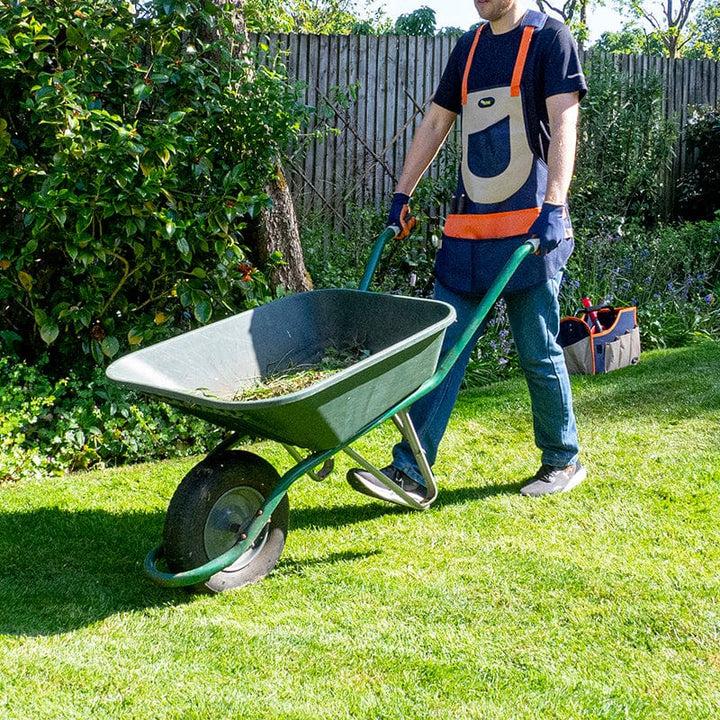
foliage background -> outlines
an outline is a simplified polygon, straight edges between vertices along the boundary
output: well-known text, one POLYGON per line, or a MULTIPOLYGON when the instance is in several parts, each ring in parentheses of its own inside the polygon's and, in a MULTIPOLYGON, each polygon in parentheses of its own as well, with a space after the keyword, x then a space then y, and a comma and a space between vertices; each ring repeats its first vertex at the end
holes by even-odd
POLYGON ((77 369, 84 354, 101 364, 105 358, 249 306, 271 294, 243 246, 243 227, 268 200, 264 190, 280 153, 291 146, 307 113, 295 89, 275 68, 258 65, 232 41, 233 16, 199 0, 148 2, 139 17, 130 3, 105 0, 49 3, 8 1, 0 4, 0 318, 3 326, 0 344, 33 363, 47 351, 58 369, 67 370, 70 358, 77 369))

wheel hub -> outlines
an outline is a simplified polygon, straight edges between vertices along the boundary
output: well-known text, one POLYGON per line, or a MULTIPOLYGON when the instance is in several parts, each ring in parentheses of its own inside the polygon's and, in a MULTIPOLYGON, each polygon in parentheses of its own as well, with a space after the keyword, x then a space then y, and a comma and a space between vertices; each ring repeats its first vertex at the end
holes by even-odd
MULTIPOLYGON (((208 558, 213 559, 222 554, 238 543, 264 503, 264 497, 252 487, 243 486, 230 489, 218 499, 208 515, 204 530, 204 545, 208 558)), ((222 572, 234 572, 240 570, 250 564, 255 556, 261 551, 267 539, 268 526, 266 525, 251 546, 231 565, 222 572)))

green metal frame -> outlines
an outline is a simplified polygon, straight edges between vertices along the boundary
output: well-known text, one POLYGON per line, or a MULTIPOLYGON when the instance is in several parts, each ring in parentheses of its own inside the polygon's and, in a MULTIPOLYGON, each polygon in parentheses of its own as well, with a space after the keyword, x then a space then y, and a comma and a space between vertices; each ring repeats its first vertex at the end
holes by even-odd
MULTIPOLYGON (((144 567, 146 574, 159 585, 166 587, 181 587, 204 582, 217 573, 230 566, 250 548, 293 483, 305 473, 321 480, 314 471, 342 450, 367 469, 411 507, 421 509, 428 508, 438 494, 433 475, 407 411, 414 402, 438 386, 446 376, 497 300, 511 277, 525 258, 537 250, 538 240, 530 239, 515 251, 484 296, 471 322, 458 340, 441 359, 434 374, 424 382, 411 394, 362 428, 347 442, 330 449, 313 453, 303 459, 298 451, 287 449, 298 463, 283 475, 249 526, 242 530, 246 537, 224 553, 198 568, 178 573, 163 572, 156 567, 162 553, 162 545, 157 545, 146 557, 144 567), (385 479, 381 472, 349 447, 352 443, 388 419, 392 419, 411 445, 427 485, 428 493, 425 499, 419 503, 385 479)), ((385 244, 397 235, 398 229, 390 226, 375 240, 359 289, 367 292, 385 244)), ((234 433, 210 453, 210 456, 238 444, 241 438, 238 433, 234 433)))

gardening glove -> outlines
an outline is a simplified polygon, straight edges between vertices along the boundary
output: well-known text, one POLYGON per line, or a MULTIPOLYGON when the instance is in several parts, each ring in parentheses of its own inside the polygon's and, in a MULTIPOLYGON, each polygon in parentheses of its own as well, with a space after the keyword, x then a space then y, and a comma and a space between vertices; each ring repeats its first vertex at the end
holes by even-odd
POLYGON ((417 219, 411 214, 409 206, 410 196, 403 193, 395 193, 393 196, 386 227, 394 226, 400 229, 395 236, 396 239, 402 239, 407 238, 417 224, 417 219))
POLYGON ((543 256, 547 254, 559 246, 566 236, 565 211, 565 206, 552 204, 547 202, 543 204, 540 214, 529 229, 529 236, 539 238, 539 247, 536 254, 543 256))

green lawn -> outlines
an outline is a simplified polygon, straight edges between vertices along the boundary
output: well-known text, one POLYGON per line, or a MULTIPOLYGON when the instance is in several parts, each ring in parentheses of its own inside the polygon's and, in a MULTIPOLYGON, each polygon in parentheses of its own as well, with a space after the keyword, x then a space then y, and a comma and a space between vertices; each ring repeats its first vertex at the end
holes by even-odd
MULTIPOLYGON (((530 436, 528 405, 523 382, 514 380, 462 395, 436 469, 442 494, 426 513, 409 512, 353 493, 342 479, 351 460, 339 456, 337 471, 321 485, 303 477, 290 491, 291 531, 277 569, 261 584, 211 597, 158 588, 142 575, 143 555, 159 540, 168 500, 193 459, 0 486, 0 716, 3 720, 221 718, 325 719, 619 719, 696 720, 720 717, 720 343, 708 342, 689 348, 643 354, 640 365, 605 376, 572 378, 589 480, 570 494, 534 500, 521 497, 517 491, 539 464, 530 436)), ((396 432, 389 424, 358 443, 358 449, 382 463, 396 432)), ((278 447, 263 443, 256 448, 280 469, 290 465, 278 447)))

